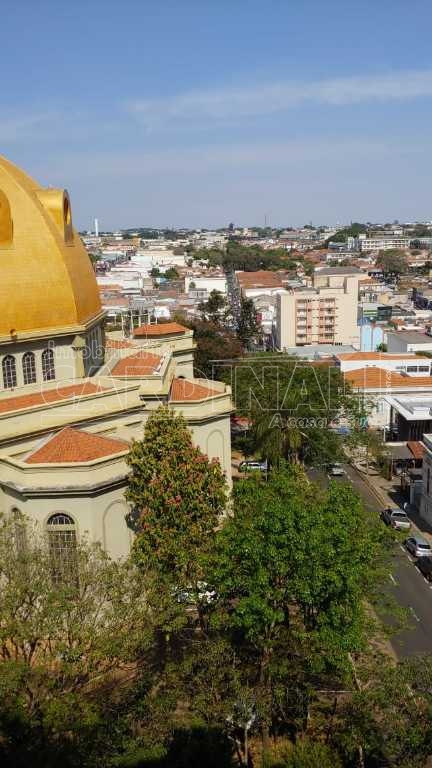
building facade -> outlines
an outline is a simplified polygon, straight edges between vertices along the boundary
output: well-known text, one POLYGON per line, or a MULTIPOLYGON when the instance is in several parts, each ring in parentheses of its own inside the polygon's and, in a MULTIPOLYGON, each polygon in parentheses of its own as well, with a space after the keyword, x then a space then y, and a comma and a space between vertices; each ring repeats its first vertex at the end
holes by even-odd
POLYGON ((131 441, 142 438, 145 424, 151 412, 161 404, 183 414, 196 445, 211 458, 219 461, 230 486, 231 474, 230 419, 232 408, 230 388, 222 383, 193 378, 193 354, 195 346, 192 331, 174 323, 139 327, 129 339, 118 332, 107 335, 95 276, 86 252, 72 225, 71 205, 67 191, 44 189, 8 161, 0 157, 0 513, 27 516, 67 553, 83 535, 91 542, 99 542, 114 559, 128 556, 133 534, 129 522, 130 510, 124 498, 128 471, 126 459, 131 441))

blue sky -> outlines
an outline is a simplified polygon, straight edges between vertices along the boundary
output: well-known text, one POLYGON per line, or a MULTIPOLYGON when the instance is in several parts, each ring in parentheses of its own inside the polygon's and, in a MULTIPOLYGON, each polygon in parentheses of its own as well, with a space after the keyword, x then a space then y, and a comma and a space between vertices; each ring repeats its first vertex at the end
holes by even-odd
POLYGON ((279 0, 103 0, 76 0, 67 4, 46 0, 20 0, 2 7, 0 60, 2 75, 0 110, 0 151, 43 183, 70 189, 75 224, 86 229, 97 215, 102 227, 153 226, 220 226, 232 221, 240 225, 263 224, 265 215, 272 225, 335 223, 354 220, 432 219, 432 48, 431 44, 432 6, 429 0, 279 0))

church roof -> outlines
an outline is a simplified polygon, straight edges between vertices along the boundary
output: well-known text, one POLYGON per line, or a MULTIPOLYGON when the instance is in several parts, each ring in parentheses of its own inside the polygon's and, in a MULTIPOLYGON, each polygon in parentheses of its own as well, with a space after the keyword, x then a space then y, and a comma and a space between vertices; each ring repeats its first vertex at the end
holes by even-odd
POLYGON ((134 335, 136 338, 143 337, 157 337, 169 335, 180 335, 191 330, 175 322, 169 322, 165 323, 161 323, 145 324, 140 326, 134 330, 134 335))
POLYGON ((106 437, 70 427, 66 427, 50 438, 40 447, 35 450, 25 459, 25 463, 30 464, 53 463, 77 463, 86 462, 127 451, 130 445, 125 441, 106 437))
POLYGON ((87 253, 77 233, 73 228, 70 201, 66 190, 44 188, 7 160, 0 155, 0 337, 15 338, 37 332, 41 333, 66 330, 74 332, 102 313, 101 305, 95 275, 87 253))
POLYGON ((170 397, 171 402, 200 401, 210 398, 219 394, 221 394, 215 390, 197 383, 193 381, 189 381, 185 379, 175 378, 172 383, 170 397))
POLYGON ((16 395, 9 397, 0 397, 0 414, 40 406, 46 405, 64 400, 68 400, 74 398, 78 398, 89 395, 98 394, 108 390, 105 388, 88 380, 80 383, 63 387, 42 390, 21 395, 16 395))
POLYGON ((145 351, 141 351, 137 353, 123 358, 118 361, 111 372, 113 376, 140 376, 156 374, 158 373, 162 362, 162 357, 145 351))

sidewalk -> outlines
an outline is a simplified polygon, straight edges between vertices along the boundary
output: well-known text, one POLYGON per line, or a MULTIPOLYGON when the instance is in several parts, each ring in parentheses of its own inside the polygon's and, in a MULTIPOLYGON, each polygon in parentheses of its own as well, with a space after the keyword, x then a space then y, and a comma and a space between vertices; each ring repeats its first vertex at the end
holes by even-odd
MULTIPOLYGON (((368 475, 360 470, 353 464, 354 468, 363 479, 380 502, 383 507, 403 507, 407 499, 401 492, 399 479, 395 478, 389 481, 379 475, 368 475)), ((407 512, 415 530, 423 536, 427 540, 432 544, 432 526, 423 519, 416 508, 410 506, 407 512)))

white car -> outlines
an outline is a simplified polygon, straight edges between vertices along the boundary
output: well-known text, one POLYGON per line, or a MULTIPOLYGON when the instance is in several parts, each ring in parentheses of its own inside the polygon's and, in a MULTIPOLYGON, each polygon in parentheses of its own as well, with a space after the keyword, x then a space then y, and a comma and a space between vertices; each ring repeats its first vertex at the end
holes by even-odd
POLYGON ((340 463, 335 463, 330 466, 329 471, 329 475, 332 476, 343 476, 345 475, 345 471, 342 464, 340 463))

